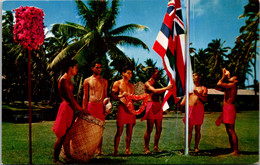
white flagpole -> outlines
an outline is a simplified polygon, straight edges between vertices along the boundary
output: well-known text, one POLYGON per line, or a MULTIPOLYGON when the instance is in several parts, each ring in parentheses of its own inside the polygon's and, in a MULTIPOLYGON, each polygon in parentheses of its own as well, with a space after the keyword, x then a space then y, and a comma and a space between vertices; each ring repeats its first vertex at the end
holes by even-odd
POLYGON ((186 0, 186 6, 187 4, 186 11, 186 28, 185 43, 185 47, 186 49, 185 54, 186 52, 185 60, 186 74, 186 78, 185 97, 186 98, 185 103, 185 155, 188 156, 189 154, 188 139, 189 125, 188 121, 189 117, 189 80, 189 71, 188 66, 190 65, 189 56, 189 17, 190 11, 189 13, 190 5, 190 0, 186 0))

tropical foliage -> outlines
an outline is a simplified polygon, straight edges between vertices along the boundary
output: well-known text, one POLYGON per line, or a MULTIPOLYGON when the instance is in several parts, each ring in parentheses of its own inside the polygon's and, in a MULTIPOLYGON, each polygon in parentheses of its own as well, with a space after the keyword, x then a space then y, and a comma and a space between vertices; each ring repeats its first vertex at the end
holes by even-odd
MULTIPOLYGON (((142 25, 133 24, 125 25, 118 27, 116 24, 116 19, 119 13, 120 4, 118 0, 113 1, 88 1, 86 4, 81 1, 75 1, 82 24, 78 24, 70 22, 63 24, 55 24, 49 33, 53 33, 53 36, 45 39, 43 46, 38 50, 32 52, 32 87, 33 101, 42 100, 57 102, 59 99, 57 89, 57 80, 61 74, 62 67, 61 63, 68 59, 74 58, 78 60, 79 64, 79 75, 74 79, 80 95, 82 81, 86 77, 92 74, 90 67, 90 63, 95 59, 101 59, 103 66, 103 76, 108 79, 110 87, 114 81, 121 78, 121 69, 126 65, 132 66, 133 70, 133 75, 132 84, 140 81, 144 82, 149 79, 149 68, 156 68, 156 63, 151 59, 147 59, 144 64, 140 63, 135 59, 131 59, 118 47, 128 45, 136 47, 140 47, 145 50, 149 50, 146 44, 139 39, 131 36, 138 30, 146 31, 149 28, 142 25)), ((240 34, 235 41, 235 46, 231 48, 225 45, 226 43, 220 39, 214 39, 209 43, 207 48, 197 50, 191 47, 193 70, 202 76, 202 83, 209 88, 214 87, 221 75, 222 68, 227 68, 230 72, 239 77, 239 88, 245 88, 244 83, 248 75, 255 76, 256 57, 258 56, 257 49, 259 38, 259 0, 249 0, 245 8, 244 13, 239 17, 245 19, 245 25, 241 27, 240 34), (254 72, 249 68, 254 65, 254 72)), ((27 51, 23 49, 20 45, 14 42, 13 37, 13 32, 14 20, 12 11, 7 11, 3 13, 2 26, 2 32, 3 36, 2 45, 2 78, 3 100, 9 102, 14 100, 25 101, 27 93, 27 51)), ((162 76, 159 85, 166 86, 166 77, 162 76)))
MULTIPOLYGON (((249 2, 244 8, 244 13, 238 18, 246 18, 245 25, 240 28, 240 33, 241 33, 237 38, 236 42, 236 46, 233 49, 232 58, 230 58, 230 61, 235 61, 235 63, 229 63, 231 64, 229 66, 233 69, 235 74, 239 75, 241 81, 244 82, 247 78, 246 79, 246 74, 252 75, 252 71, 250 69, 250 65, 254 67, 254 79, 256 84, 256 58, 258 54, 257 51, 257 46, 259 39, 259 18, 260 14, 259 9, 259 1, 257 0, 249 0, 249 2)), ((244 83, 240 83, 243 87, 244 83)))
POLYGON ((89 1, 87 5, 81 1, 75 1, 77 5, 78 9, 78 13, 82 21, 82 25, 77 24, 69 22, 65 24, 54 24, 52 31, 60 31, 64 33, 64 35, 71 36, 71 38, 75 40, 74 42, 63 49, 54 59, 50 64, 49 67, 52 68, 58 65, 60 61, 66 58, 76 58, 80 63, 81 67, 86 68, 84 75, 89 76, 93 73, 89 72, 90 70, 90 65, 94 60, 98 58, 102 60, 104 68, 104 76, 107 78, 112 77, 108 64, 109 63, 108 56, 112 61, 116 62, 115 69, 119 70, 121 68, 121 65, 125 65, 129 61, 127 57, 124 52, 120 50, 118 46, 130 45, 135 46, 139 46, 144 49, 149 50, 146 44, 137 38, 126 35, 137 30, 147 30, 148 28, 142 25, 132 24, 124 25, 120 27, 116 27, 116 18, 118 14, 119 6, 119 0, 111 1, 111 6, 109 9, 107 1, 89 1))
POLYGON ((199 49, 197 53, 195 50, 195 54, 192 59, 193 65, 193 70, 199 73, 202 77, 202 82, 205 86, 210 87, 214 87, 216 83, 221 76, 222 72, 222 68, 226 68, 230 70, 231 74, 237 76, 239 80, 239 88, 245 88, 245 79, 246 81, 248 76, 254 76, 255 83, 253 87, 258 87, 256 80, 256 58, 258 55, 257 49, 257 45, 259 40, 259 14, 260 16, 259 7, 259 0, 249 0, 249 3, 245 7, 244 13, 238 18, 247 18, 245 21, 245 25, 240 28, 240 35, 236 38, 235 45, 232 49, 229 47, 224 47, 225 41, 223 43, 220 38, 212 41, 205 50, 199 49), (254 67, 254 72, 250 69, 250 65, 254 67))
MULTIPOLYGON (((11 11, 7 11, 3 16, 3 24, 2 28, 3 36, 2 49, 3 53, 2 60, 2 66, 3 70, 2 74, 3 90, 3 94, 4 98, 7 102, 15 100, 25 101, 26 99, 25 95, 27 95, 27 80, 28 70, 27 68, 28 64, 27 57, 28 53, 26 49, 25 49, 20 45, 14 42, 13 37, 14 19, 13 15, 11 11)), ((31 64, 32 66, 32 97, 35 102, 40 100, 44 100, 49 97, 49 84, 51 81, 49 74, 46 68, 47 68, 45 53, 44 47, 39 48, 41 49, 36 50, 32 50, 32 60, 31 64)))

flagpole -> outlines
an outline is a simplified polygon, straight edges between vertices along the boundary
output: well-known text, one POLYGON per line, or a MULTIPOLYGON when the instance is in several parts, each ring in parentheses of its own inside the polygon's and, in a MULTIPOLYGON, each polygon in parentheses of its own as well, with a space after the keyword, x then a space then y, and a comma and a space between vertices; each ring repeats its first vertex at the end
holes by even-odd
POLYGON ((188 66, 190 65, 189 56, 189 26, 190 4, 190 0, 186 0, 186 6, 187 4, 186 11, 186 27, 185 44, 185 53, 186 53, 185 57, 186 77, 186 82, 185 93, 186 97, 185 104, 185 156, 188 156, 189 154, 189 148, 188 144, 189 134, 189 125, 188 121, 189 117, 189 80, 189 71, 188 66))

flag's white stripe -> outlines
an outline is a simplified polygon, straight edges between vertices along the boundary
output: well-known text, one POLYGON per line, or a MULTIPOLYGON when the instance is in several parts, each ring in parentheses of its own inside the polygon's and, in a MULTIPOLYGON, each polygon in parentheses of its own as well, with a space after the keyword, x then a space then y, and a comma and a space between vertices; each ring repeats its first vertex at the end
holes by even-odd
MULTIPOLYGON (((170 65, 169 60, 166 54, 164 57, 164 60, 167 68, 169 72, 172 77, 170 79, 176 80, 176 72, 174 67, 173 69, 170 65)), ((164 112, 165 111, 170 108, 168 102, 166 101, 163 106, 162 108, 164 112)), ((166 95, 167 95, 168 91, 169 90, 167 90, 164 95, 164 99, 166 95)), ((168 84, 169 86, 170 84, 170 80, 168 84)))
POLYGON ((180 19, 174 18, 174 22, 175 22, 184 30, 185 30, 185 26, 184 26, 183 22, 180 22, 180 19))
POLYGON ((173 9, 169 14, 170 17, 174 12, 175 11, 174 8, 175 8, 174 4, 169 4, 168 7, 173 6, 173 9))
POLYGON ((185 56, 186 58, 185 49, 185 34, 180 34, 180 36, 179 34, 180 42, 182 50, 182 55, 184 63, 185 63, 185 58, 186 60, 185 56))
POLYGON ((168 101, 166 101, 162 108, 163 110, 164 111, 165 111, 170 108, 167 102, 168 101))
POLYGON ((190 76, 189 81, 189 88, 188 89, 189 93, 193 93, 194 89, 194 84, 192 76, 193 78, 193 72, 190 64, 189 66, 188 66, 189 72, 188 71, 189 75, 189 78, 190 76))
POLYGON ((175 81, 176 77, 176 72, 174 67, 173 69, 170 65, 169 60, 166 54, 164 57, 164 59, 165 63, 168 70, 172 77, 169 79, 174 79, 175 81))
POLYGON ((158 41, 164 49, 167 50, 168 44, 168 38, 160 31, 158 35, 156 41, 157 39, 157 43, 158 41))
MULTIPOLYGON (((168 102, 166 101, 162 108, 163 110, 164 111, 165 111, 170 108, 168 102)), ((166 95, 167 95, 169 91, 167 89, 164 94, 164 99, 166 95)), ((170 81, 169 80, 168 85, 170 85, 170 81)))
MULTIPOLYGON (((184 25, 183 20, 176 14, 176 16, 180 22, 184 25)), ((176 12, 183 9, 180 8, 177 8, 176 11, 176 12)), ((183 25, 184 28, 182 29, 185 29, 185 27, 183 25)))
MULTIPOLYGON (((189 93, 192 93, 194 90, 194 85, 192 76, 193 72, 191 66, 191 65, 188 66, 189 72, 188 71, 189 75, 189 78, 190 76, 189 81, 189 86, 188 90, 189 88, 189 93)), ((182 34, 178 36, 180 36, 180 41, 182 49, 183 56, 183 60, 186 64, 186 60, 185 45, 185 36, 186 35, 182 34)))

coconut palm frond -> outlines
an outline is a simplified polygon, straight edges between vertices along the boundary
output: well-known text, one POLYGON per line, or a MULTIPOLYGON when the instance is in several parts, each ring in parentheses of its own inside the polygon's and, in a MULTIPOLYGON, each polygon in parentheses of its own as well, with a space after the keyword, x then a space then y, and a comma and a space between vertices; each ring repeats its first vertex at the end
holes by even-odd
POLYGON ((119 6, 119 1, 117 0, 113 1, 112 0, 112 4, 110 10, 107 12, 105 17, 104 17, 105 19, 104 24, 103 28, 104 27, 104 31, 106 31, 105 29, 109 29, 108 30, 113 28, 114 27, 116 22, 116 18, 119 12, 118 13, 119 8, 120 4, 119 6))
POLYGON ((54 26, 53 24, 52 31, 54 34, 57 31, 61 31, 64 35, 68 35, 70 37, 79 37, 86 33, 87 32, 86 28, 83 27, 83 26, 76 24, 55 24, 54 26))
POLYGON ((88 32, 89 30, 85 27, 81 25, 76 23, 68 22, 66 21, 65 23, 72 26, 73 27, 78 30, 81 30, 83 32, 88 32))
POLYGON ((108 33, 111 35, 117 35, 128 32, 128 33, 131 32, 135 32, 137 30, 142 30, 147 31, 150 29, 147 27, 142 25, 134 24, 127 24, 129 25, 125 25, 113 30, 108 33))
POLYGON ((94 21, 93 16, 91 12, 88 7, 87 7, 85 3, 84 3, 80 0, 75 0, 75 1, 77 5, 78 10, 78 14, 80 17, 84 25, 85 24, 88 22, 93 22, 91 21, 95 22, 95 19, 94 21))
POLYGON ((114 36, 116 37, 112 37, 111 39, 113 42, 123 46, 126 45, 132 45, 138 47, 136 46, 141 46, 142 48, 148 50, 149 52, 149 49, 147 45, 139 39, 134 37, 126 36, 114 36))
POLYGON ((89 44, 90 43, 85 41, 85 43, 77 52, 73 58, 77 60, 81 66, 82 65, 88 60, 89 51, 88 50, 89 44))
POLYGON ((124 52, 122 51, 117 47, 116 46, 111 44, 112 45, 107 46, 109 47, 108 52, 109 55, 112 60, 121 59, 126 59, 126 56, 124 52))
POLYGON ((65 59, 72 58, 74 57, 76 53, 75 50, 79 50, 83 45, 84 47, 84 41, 82 40, 75 42, 70 45, 61 51, 53 60, 48 66, 48 69, 52 69, 56 67, 61 61, 65 59))

